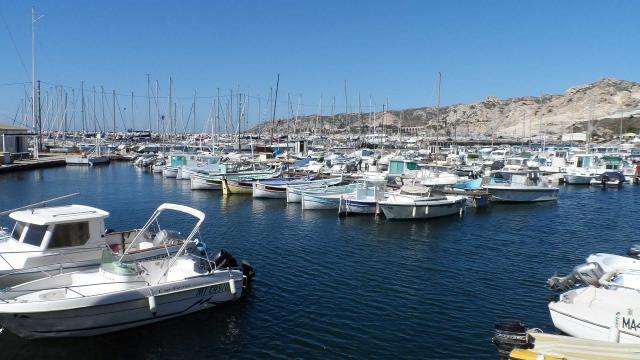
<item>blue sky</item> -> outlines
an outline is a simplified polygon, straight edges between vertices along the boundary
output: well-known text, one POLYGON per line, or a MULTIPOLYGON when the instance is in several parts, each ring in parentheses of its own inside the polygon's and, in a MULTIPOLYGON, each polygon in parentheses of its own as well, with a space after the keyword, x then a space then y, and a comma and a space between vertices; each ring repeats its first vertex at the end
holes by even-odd
MULTIPOLYGON (((333 96, 337 113, 345 110, 344 83, 346 79, 349 111, 356 111, 358 93, 366 111, 371 97, 378 110, 387 99, 391 109, 435 105, 437 71, 443 72, 442 104, 476 102, 490 95, 502 98, 543 93, 561 93, 569 87, 607 77, 639 81, 640 2, 632 1, 282 1, 149 1, 86 1, 35 1, 38 13, 45 15, 38 23, 37 42, 37 77, 47 84, 60 84, 78 88, 84 79, 86 89, 103 86, 106 92, 136 93, 136 119, 146 122, 146 73, 160 82, 160 95, 166 98, 169 76, 173 77, 179 104, 188 112, 193 94, 197 90, 197 127, 202 128, 217 87, 226 95, 232 89, 251 95, 249 122, 257 122, 257 97, 261 96, 263 113, 269 88, 275 88, 276 74, 280 73, 279 118, 287 113, 286 98, 289 93, 294 102, 302 96, 302 113, 317 113, 321 93, 324 101, 323 114, 331 113, 333 96)), ((30 1, 5 0, 0 3, 0 50, 0 122, 10 122, 24 93, 23 86, 5 84, 29 82, 30 78, 21 64, 18 51, 30 72, 30 1), (11 33, 18 50, 13 47, 11 33)), ((124 108, 131 101, 120 97, 118 103, 124 108)))

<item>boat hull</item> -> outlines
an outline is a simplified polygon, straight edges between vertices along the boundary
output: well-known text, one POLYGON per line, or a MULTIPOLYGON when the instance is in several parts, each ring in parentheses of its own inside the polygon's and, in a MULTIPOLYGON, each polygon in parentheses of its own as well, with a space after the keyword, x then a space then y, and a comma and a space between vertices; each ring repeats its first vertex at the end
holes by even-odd
POLYGON ((168 178, 176 178, 178 174, 179 169, 178 168, 170 167, 165 166, 162 171, 163 177, 168 178))
POLYGON ((436 204, 432 205, 424 204, 398 204, 380 203, 379 205, 386 218, 390 220, 423 219, 434 218, 459 214, 464 207, 465 199, 463 198, 457 201, 443 204, 436 204))
POLYGON ((378 212, 377 201, 365 201, 349 199, 342 198, 339 207, 339 214, 375 214, 378 212))
POLYGON ((508 187, 494 187, 490 186, 486 188, 492 197, 492 201, 503 202, 529 202, 552 201, 557 200, 558 196, 558 188, 521 189, 508 187))
POLYGON ((572 290, 562 295, 561 299, 568 294, 570 299, 566 301, 561 300, 549 303, 550 314, 555 327, 567 334, 576 337, 593 340, 610 341, 622 343, 640 343, 640 321, 632 310, 636 310, 638 297, 635 293, 613 291, 608 289, 589 287, 572 290))
POLYGON ((281 188, 279 187, 273 187, 258 183, 254 183, 253 186, 252 193, 254 198, 282 199, 286 199, 286 187, 281 188))
POLYGON ((302 202, 302 210, 335 210, 339 209, 340 203, 340 197, 326 197, 307 194, 303 194, 301 204, 302 202))
POLYGON ((566 184, 577 185, 589 185, 592 179, 594 179, 596 175, 581 175, 568 174, 564 175, 564 181, 566 184))
POLYGON ((191 190, 221 190, 222 188, 221 183, 221 179, 219 182, 216 180, 203 178, 198 176, 194 176, 190 178, 191 184, 191 190))
POLYGON ((236 294, 231 294, 228 278, 224 280, 208 281, 198 281, 197 285, 175 291, 170 290, 180 288, 182 282, 166 285, 153 290, 155 302, 155 313, 150 308, 149 287, 106 295, 98 296, 93 299, 82 298, 87 305, 68 309, 47 311, 12 311, 12 304, 0 304, 0 323, 16 335, 27 338, 66 337, 80 337, 93 336, 127 329, 168 319, 206 309, 241 298, 243 290, 243 279, 235 279, 236 294))

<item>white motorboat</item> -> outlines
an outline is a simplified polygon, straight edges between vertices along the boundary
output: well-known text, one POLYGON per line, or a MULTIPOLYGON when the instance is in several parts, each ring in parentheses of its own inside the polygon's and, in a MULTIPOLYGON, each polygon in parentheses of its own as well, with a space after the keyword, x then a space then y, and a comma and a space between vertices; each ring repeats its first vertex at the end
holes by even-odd
POLYGON ((203 243, 194 238, 206 216, 202 212, 182 205, 161 204, 122 255, 105 248, 100 269, 67 273, 25 283, 0 291, 0 322, 4 328, 20 336, 29 338, 90 336, 122 330, 188 314, 239 299, 254 272, 248 264, 242 264, 239 268, 236 260, 224 250, 214 257, 210 257, 203 243), (195 217, 197 222, 175 255, 146 260, 126 261, 126 257, 152 226, 159 226, 157 220, 165 211, 175 211, 195 217))
POLYGON ((431 194, 430 188, 422 186, 410 186, 406 185, 401 188, 399 192, 389 193, 387 199, 379 202, 379 206, 387 219, 393 220, 416 219, 425 219, 451 215, 462 213, 467 199, 463 196, 451 195, 439 196, 435 196, 431 194))
MULTIPOLYGON (((99 267, 102 251, 106 246, 115 251, 121 251, 141 232, 137 229, 119 232, 105 232, 104 220, 109 216, 108 212, 92 207, 81 205, 68 205, 52 207, 32 208, 10 212, 9 217, 16 222, 10 233, 0 233, 0 287, 5 287, 65 272, 99 267)), ((143 240, 130 249, 131 256, 138 258, 159 256, 168 251, 173 254, 181 244, 171 231, 165 231, 158 234, 148 232, 140 235, 143 240), (171 244, 168 248, 161 246, 162 239, 171 244)))
POLYGON ((549 280, 549 286, 553 291, 572 289, 561 294, 557 300, 549 303, 550 314, 555 327, 569 335, 581 338, 622 343, 640 343, 640 265, 640 260, 629 257, 607 254, 593 254, 587 258, 587 262, 574 268, 573 272, 564 277, 554 277, 549 280))
POLYGON ((576 156, 575 164, 572 166, 567 168, 564 177, 564 182, 568 184, 581 185, 589 185, 592 179, 604 171, 598 165, 599 161, 597 155, 593 154, 581 154, 576 156))
POLYGON ((550 201, 557 200, 558 196, 559 188, 547 184, 543 181, 538 171, 529 171, 525 172, 496 172, 493 177, 485 179, 482 187, 487 189, 493 201, 504 202, 529 202, 550 201))

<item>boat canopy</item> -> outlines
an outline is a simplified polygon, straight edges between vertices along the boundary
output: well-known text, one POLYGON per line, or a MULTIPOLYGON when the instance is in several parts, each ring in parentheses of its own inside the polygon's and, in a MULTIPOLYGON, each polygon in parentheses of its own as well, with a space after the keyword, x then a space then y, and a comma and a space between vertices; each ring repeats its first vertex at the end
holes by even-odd
POLYGON ((30 209, 12 212, 9 216, 14 220, 20 222, 39 225, 47 225, 63 223, 68 223, 108 218, 109 213, 103 210, 83 205, 68 205, 66 206, 61 206, 40 208, 30 209))

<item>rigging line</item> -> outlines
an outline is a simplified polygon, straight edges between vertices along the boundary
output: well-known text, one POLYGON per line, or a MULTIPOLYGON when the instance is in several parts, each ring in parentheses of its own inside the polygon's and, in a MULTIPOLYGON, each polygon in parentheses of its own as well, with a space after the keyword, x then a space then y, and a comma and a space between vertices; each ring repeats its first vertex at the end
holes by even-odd
MULTIPOLYGON (((60 86, 72 90, 80 90, 79 87, 61 84, 57 84, 44 81, 41 81, 42 84, 53 86, 60 86)), ((250 93, 242 93, 246 98, 265 101, 273 103, 267 96, 267 98, 248 94, 250 93)), ((318 104, 306 104, 301 101, 300 106, 303 109, 313 108, 311 109, 318 109, 318 104)), ((216 95, 205 95, 194 97, 198 100, 209 100, 212 98, 219 97, 216 95)), ((193 100, 194 96, 173 96, 171 97, 177 100, 193 100)), ((0 84, 0 86, 16 85, 31 84, 31 82, 26 82, 24 83, 14 83, 0 84)), ((131 97, 130 92, 123 93, 119 92, 115 92, 117 96, 122 96, 131 97)), ((277 101, 277 103, 284 106, 287 105, 287 99, 277 101)), ((331 109, 333 105, 329 104, 322 106, 322 110, 331 109)), ((134 98, 142 98, 146 99, 147 95, 134 95, 134 98)), ((220 95, 219 98, 229 98, 232 96, 227 94, 225 95, 220 95)), ((157 98, 153 100, 157 102, 157 98)), ((352 114, 354 112, 348 112, 352 114)))
MULTIPOLYGON (((16 44, 15 40, 2 11, 0 9, 0 19, 2 19, 4 25, 9 35, 12 44, 18 56, 20 62, 25 73, 27 79, 30 80, 30 75, 20 52, 16 44)), ((31 83, 31 81, 28 82, 31 83)))

